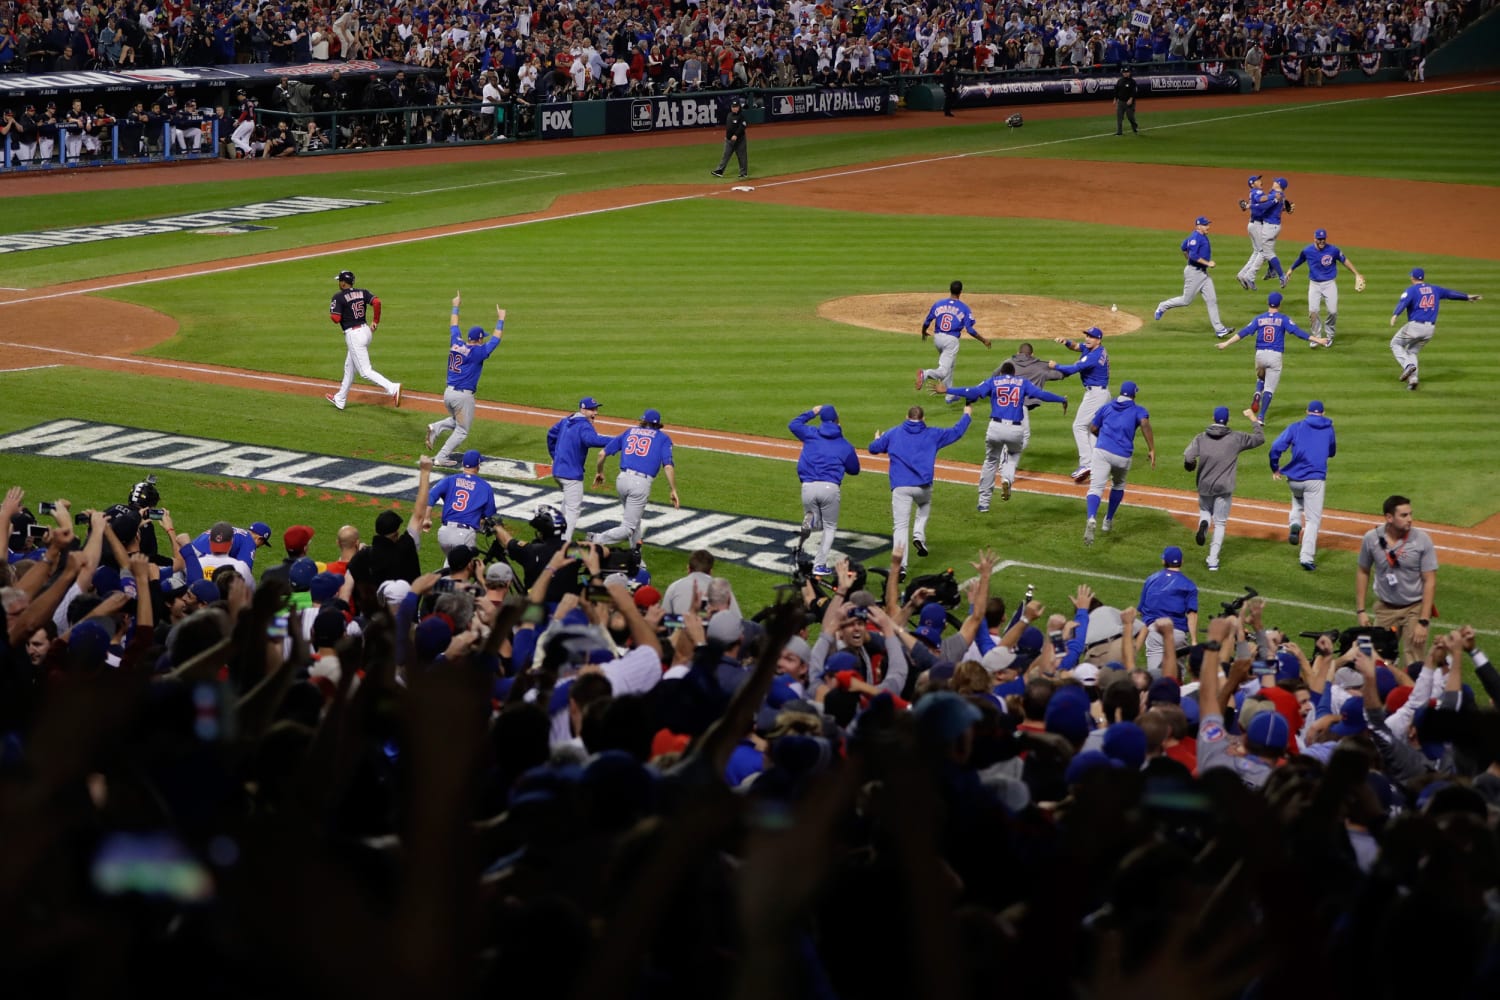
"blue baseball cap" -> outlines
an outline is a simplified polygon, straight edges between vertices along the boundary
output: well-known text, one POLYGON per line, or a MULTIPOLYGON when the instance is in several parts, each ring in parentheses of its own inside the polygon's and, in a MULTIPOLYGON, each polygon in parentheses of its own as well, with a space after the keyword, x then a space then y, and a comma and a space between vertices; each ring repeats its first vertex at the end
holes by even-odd
POLYGON ((314 602, 320 604, 327 602, 337 595, 344 582, 344 575, 324 571, 315 575, 309 586, 309 594, 314 602))
POLYGON ((578 407, 580 410, 589 409, 596 410, 601 408, 601 403, 592 396, 585 396, 579 402, 578 407))
POLYGON ((1228 407, 1222 405, 1215 408, 1213 412, 1213 422, 1216 424, 1227 424, 1229 420, 1229 411, 1228 407))
POLYGON ((257 521, 252 523, 249 529, 252 534, 267 538, 271 535, 271 528, 264 522, 257 521))
POLYGON ((1274 181, 1278 186, 1284 189, 1288 187, 1288 180, 1283 177, 1279 177, 1274 181))
POLYGON ((481 326, 475 325, 470 328, 468 332, 468 339, 472 341, 484 340, 486 336, 486 330, 481 326))
POLYGON ((1250 174, 1250 180, 1246 182, 1253 187, 1256 181, 1260 180, 1260 174, 1250 174))
POLYGON ((1181 565, 1183 561, 1183 553, 1180 547, 1173 545, 1165 548, 1162 553, 1162 561, 1167 565, 1181 565))
POLYGON ((209 604, 222 599, 222 595, 218 587, 210 580, 205 579, 196 581, 188 586, 187 591, 201 603, 209 604))
POLYGON ((1283 296, 1279 291, 1273 291, 1268 296, 1268 305, 1272 307, 1278 307, 1282 304, 1283 296))
POLYGON ((1252 719, 1247 728, 1246 735, 1248 742, 1269 750, 1284 751, 1287 747, 1290 732, 1290 728, 1285 718, 1277 711, 1273 709, 1260 712, 1252 719))
POLYGON ((1425 278, 1425 270, 1421 267, 1415 267, 1410 271, 1411 278, 1420 280, 1425 278))
POLYGON ((1125 381, 1121 387, 1121 394, 1132 398, 1136 396, 1138 392, 1138 385, 1133 381, 1125 381))
POLYGON ((1352 696, 1345 700, 1339 712, 1340 721, 1331 726, 1331 732, 1341 737, 1353 736, 1363 732, 1367 729, 1363 698, 1362 696, 1352 696))
POLYGON ((1083 336, 1097 339, 1101 339, 1104 337, 1104 333, 1097 327, 1091 327, 1083 331, 1083 336))
POLYGON ((653 408, 644 411, 642 418, 643 422, 649 424, 660 424, 662 420, 660 412, 653 408))
POLYGON ((1311 414, 1322 414, 1324 411, 1324 405, 1322 401, 1318 400, 1311 400, 1307 407, 1307 412, 1311 414))
POLYGON ((1195 225, 1211 225, 1211 220, 1205 216, 1198 216, 1195 221, 1195 225))
POLYGON ((834 406, 830 405, 823 405, 819 412, 819 416, 822 422, 827 423, 837 423, 840 419, 834 406))
POLYGON ((482 461, 482 456, 479 450, 471 449, 465 452, 462 457, 461 464, 463 468, 470 468, 477 469, 482 461))
POLYGON ((1315 240, 1327 240, 1327 229, 1320 228, 1315 231, 1314 236, 1315 240))

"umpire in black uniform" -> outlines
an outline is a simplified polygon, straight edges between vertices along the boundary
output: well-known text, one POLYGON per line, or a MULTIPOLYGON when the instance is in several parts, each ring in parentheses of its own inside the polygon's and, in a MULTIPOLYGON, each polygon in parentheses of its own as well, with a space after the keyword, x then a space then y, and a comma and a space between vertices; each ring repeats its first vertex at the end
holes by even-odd
POLYGON ((957 102, 958 72, 958 59, 956 53, 950 52, 940 66, 940 80, 944 98, 944 104, 943 111, 945 116, 954 117, 953 108, 957 102))
POLYGON ((1117 120, 1116 135, 1122 135, 1123 120, 1128 117, 1134 134, 1139 132, 1135 111, 1135 106, 1138 89, 1137 81, 1133 77, 1131 67, 1127 65, 1121 67, 1121 75, 1114 87, 1114 96, 1117 120))
POLYGON ((737 156, 739 165, 739 179, 745 179, 748 175, 746 124, 742 112, 742 100, 737 94, 730 101, 730 109, 725 125, 725 138, 723 154, 720 164, 711 173, 716 177, 722 177, 725 169, 732 155, 737 156))

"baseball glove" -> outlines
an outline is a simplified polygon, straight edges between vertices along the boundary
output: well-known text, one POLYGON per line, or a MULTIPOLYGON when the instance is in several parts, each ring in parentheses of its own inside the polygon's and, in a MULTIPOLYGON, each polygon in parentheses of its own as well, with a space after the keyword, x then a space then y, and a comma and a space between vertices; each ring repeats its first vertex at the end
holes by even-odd
POLYGON ((1355 289, 1358 293, 1364 291, 1366 286, 1366 281, 1363 275, 1356 276, 1355 285, 1355 289))
POLYGON ((1013 128, 1018 128, 1022 126, 1024 122, 1023 117, 1021 113, 1014 113, 1006 119, 1006 126, 1013 128))
POLYGON ((1244 199, 1240 199, 1238 202, 1239 209, 1243 212, 1248 210, 1248 201, 1244 199))
POLYGON ((1291 213, 1295 212, 1295 206, 1293 202, 1287 199, 1284 203, 1284 212, 1291 213))

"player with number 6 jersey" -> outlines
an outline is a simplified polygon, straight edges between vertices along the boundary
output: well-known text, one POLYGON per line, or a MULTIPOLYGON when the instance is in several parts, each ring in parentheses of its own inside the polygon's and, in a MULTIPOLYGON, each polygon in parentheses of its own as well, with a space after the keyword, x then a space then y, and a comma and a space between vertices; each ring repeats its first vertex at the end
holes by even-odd
POLYGON ((605 483, 604 470, 607 458, 615 453, 620 455, 620 470, 616 479, 616 489, 622 504, 622 521, 620 525, 590 537, 589 541, 606 545, 628 539, 632 546, 640 546, 643 537, 642 516, 656 475, 664 472, 669 485, 672 506, 679 509, 680 503, 675 480, 675 472, 671 439, 662 429, 662 415, 655 409, 646 409, 638 425, 612 438, 603 448, 597 460, 594 485, 601 488, 605 483))
POLYGON ((443 478, 430 489, 428 499, 429 506, 435 509, 441 505, 441 524, 438 534, 439 547, 445 554, 456 545, 473 546, 482 519, 493 517, 497 510, 493 489, 477 472, 483 459, 479 451, 471 449, 463 454, 461 472, 443 478))
POLYGON ((1028 418, 1025 403, 1030 399, 1061 404, 1065 414, 1068 406, 1067 398, 1040 389, 1026 379, 1016 375, 1014 365, 1006 361, 995 375, 973 387, 955 387, 950 390, 950 395, 973 402, 988 398, 991 406, 991 417, 985 440, 985 456, 978 487, 978 512, 988 512, 992 497, 997 468, 1001 475, 1001 501, 1009 501, 1019 460, 1025 448, 1025 426, 1028 418))
POLYGON ((919 392, 928 380, 937 380, 945 391, 951 382, 962 335, 966 332, 989 348, 993 341, 976 331, 972 313, 967 305, 960 300, 964 284, 956 279, 950 285, 950 297, 938 300, 931 306, 921 328, 922 339, 927 339, 931 328, 934 345, 939 353, 938 367, 931 369, 918 369, 915 387, 919 392))
POLYGON ((397 408, 401 401, 401 385, 388 380, 374 369, 370 361, 368 350, 381 318, 381 302, 367 289, 355 287, 355 276, 352 271, 345 270, 336 275, 340 290, 331 297, 330 319, 341 327, 346 341, 346 356, 342 383, 336 393, 324 397, 338 409, 344 410, 355 374, 379 386, 392 397, 397 408))

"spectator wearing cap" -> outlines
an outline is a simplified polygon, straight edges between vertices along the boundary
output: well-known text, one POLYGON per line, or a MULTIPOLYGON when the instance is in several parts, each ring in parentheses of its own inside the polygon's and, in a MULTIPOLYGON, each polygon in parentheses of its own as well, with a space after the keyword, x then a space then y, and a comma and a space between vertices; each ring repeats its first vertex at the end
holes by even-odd
POLYGON ((1088 430, 1096 439, 1091 458, 1091 481, 1086 500, 1087 519, 1083 539, 1084 545, 1092 545, 1098 525, 1097 514, 1107 486, 1109 490, 1108 503, 1102 525, 1104 533, 1111 531, 1113 519, 1124 497, 1127 473, 1132 463, 1135 437, 1139 428, 1148 448, 1148 457, 1151 468, 1155 467, 1154 439, 1148 411, 1137 403, 1138 386, 1133 380, 1122 383, 1120 394, 1116 399, 1101 407, 1089 423, 1088 430))
POLYGON ((910 407, 904 423, 888 432, 878 433, 867 449, 872 454, 887 454, 893 526, 893 554, 898 548, 902 554, 900 576, 904 578, 912 547, 922 559, 927 556, 926 531, 930 510, 937 452, 962 438, 972 422, 972 403, 965 401, 962 415, 951 428, 931 427, 924 422, 925 412, 921 406, 910 407), (912 525, 913 507, 916 515, 912 525))
POLYGON ((262 585, 271 580, 288 580, 289 571, 296 562, 307 557, 307 549, 314 535, 314 529, 305 525, 292 525, 283 532, 283 543, 286 555, 281 562, 264 570, 260 577, 262 585))
POLYGON ((1265 441, 1262 422, 1255 419, 1251 433, 1229 429, 1229 408, 1221 405, 1215 408, 1211 425, 1204 431, 1195 436, 1184 451, 1184 466, 1187 471, 1195 471, 1199 500, 1199 523, 1195 538, 1196 545, 1203 546, 1212 523, 1212 541, 1205 561, 1210 572, 1219 570, 1221 552, 1236 483, 1238 457, 1241 452, 1262 446, 1265 441))
POLYGON ((642 518, 655 477, 660 473, 664 474, 669 485, 669 497, 673 508, 680 508, 680 501, 676 484, 671 438, 662 430, 662 418, 658 409, 646 409, 638 425, 610 439, 598 455, 593 486, 603 488, 605 463, 610 455, 620 454, 620 470, 615 483, 622 506, 622 522, 615 527, 590 536, 589 540, 603 546, 627 540, 634 547, 639 547, 643 538, 642 518))
POLYGON ((853 445, 844 437, 836 409, 830 403, 811 408, 794 418, 787 428, 802 444, 797 470, 801 484, 801 498, 804 515, 802 522, 802 542, 814 531, 822 532, 814 559, 814 575, 824 576, 832 573, 829 563, 841 509, 841 484, 845 475, 858 475, 860 471, 859 459, 853 445), (816 428, 808 425, 815 417, 820 421, 816 428))
POLYGON ((390 510, 384 511, 376 517, 371 545, 358 550, 347 562, 347 572, 355 584, 357 602, 363 607, 382 582, 398 578, 412 584, 421 574, 419 548, 422 532, 430 511, 427 504, 431 459, 424 456, 419 464, 419 480, 412 511, 404 526, 400 515, 390 510))
POLYGON ((1317 541, 1324 504, 1329 461, 1337 452, 1336 437, 1332 421, 1324 415, 1324 404, 1313 399, 1308 405, 1305 418, 1288 426, 1272 443, 1268 457, 1273 480, 1286 480, 1292 496, 1287 540, 1294 546, 1300 542, 1299 565, 1308 572, 1316 570, 1317 541), (1282 458, 1289 450, 1292 458, 1283 465, 1282 458))
POLYGON ((484 565, 478 560, 479 553, 474 547, 465 545, 456 545, 447 551, 443 576, 456 584, 469 583, 476 583, 480 580, 484 565))
POLYGON ((235 532, 233 525, 226 521, 219 521, 212 525, 208 533, 208 553, 200 556, 199 561, 205 578, 211 578, 215 570, 222 566, 230 566, 248 584, 253 586, 254 580, 250 566, 244 561, 235 557, 231 552, 234 544, 235 532))
POLYGON ((548 431, 546 441, 548 451, 553 463, 553 474, 563 492, 564 544, 571 544, 582 507, 588 451, 592 448, 605 448, 611 441, 593 428, 601 403, 592 396, 584 396, 579 402, 577 411, 554 424, 548 431))
POLYGON ((446 554, 457 546, 473 547, 483 520, 494 518, 497 512, 493 490, 478 471, 483 459, 479 451, 471 449, 463 453, 460 472, 442 478, 428 491, 428 503, 431 508, 440 508, 441 525, 437 534, 439 548, 446 554))
POLYGON ((502 561, 498 561, 484 568, 483 581, 486 593, 485 595, 497 608, 509 594, 515 579, 514 569, 507 563, 502 561))
POLYGON ((1155 674, 1161 667, 1165 642, 1162 633, 1153 626, 1161 618, 1171 619, 1173 628, 1174 649, 1196 644, 1198 624, 1198 587, 1182 571, 1183 553, 1178 546, 1167 546, 1162 553, 1163 568, 1145 578, 1137 604, 1139 617, 1154 627, 1148 629, 1145 641, 1146 667, 1155 674))

